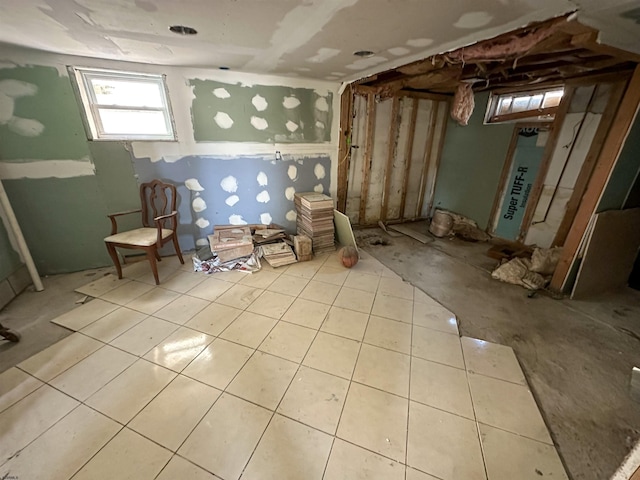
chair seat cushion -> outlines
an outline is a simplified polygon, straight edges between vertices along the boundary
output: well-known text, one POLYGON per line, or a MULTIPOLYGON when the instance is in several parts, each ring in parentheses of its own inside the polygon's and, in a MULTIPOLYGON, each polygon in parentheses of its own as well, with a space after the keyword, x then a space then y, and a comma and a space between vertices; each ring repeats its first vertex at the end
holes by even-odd
MULTIPOLYGON (((155 244, 157 241, 157 228, 140 228, 137 229, 115 234, 107 237, 104 240, 105 242, 116 243, 139 246, 149 246, 155 244)), ((174 232, 169 229, 162 229, 162 239, 166 238, 174 232)))

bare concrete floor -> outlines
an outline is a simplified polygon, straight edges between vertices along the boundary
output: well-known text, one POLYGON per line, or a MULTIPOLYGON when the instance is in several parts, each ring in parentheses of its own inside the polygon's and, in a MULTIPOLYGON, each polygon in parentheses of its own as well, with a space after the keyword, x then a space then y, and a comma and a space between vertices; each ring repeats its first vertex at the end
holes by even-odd
POLYGON ((492 280, 489 272, 498 262, 484 255, 490 245, 483 243, 470 243, 459 240, 438 239, 426 245, 407 237, 390 237, 379 228, 355 231, 359 245, 376 258, 415 286, 420 288, 456 314, 461 334, 511 346, 515 350, 572 480, 602 480, 610 478, 640 435, 640 405, 631 400, 628 393, 630 373, 633 366, 640 366, 640 292, 631 289, 587 301, 556 300, 541 294, 528 298, 526 289, 492 280), (389 245, 375 245, 377 238, 386 241, 389 245))

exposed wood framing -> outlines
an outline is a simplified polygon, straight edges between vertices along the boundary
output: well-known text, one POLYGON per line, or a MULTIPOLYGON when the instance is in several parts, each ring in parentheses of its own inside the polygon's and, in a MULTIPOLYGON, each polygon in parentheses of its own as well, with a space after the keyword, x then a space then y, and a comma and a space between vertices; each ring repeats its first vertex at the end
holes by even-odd
POLYGON ((337 208, 340 212, 345 213, 347 200, 349 164, 351 157, 351 153, 353 114, 352 110, 353 106, 354 94, 351 87, 347 87, 341 96, 340 119, 340 135, 338 157, 337 180, 337 208))
POLYGON ((384 222, 386 220, 388 207, 391 180, 392 174, 393 164, 396 152, 399 122, 399 99, 396 95, 392 101, 392 108, 388 150, 387 159, 384 176, 384 184, 382 198, 382 202, 380 220, 384 222))
POLYGON ((537 176, 529 194, 519 233, 518 240, 524 239, 530 227, 537 206, 544 187, 544 183, 558 142, 561 128, 566 116, 573 98, 576 88, 572 86, 566 86, 564 93, 553 123, 551 126, 549 135, 537 176))
MULTIPOLYGON (((511 113, 510 114, 498 115, 491 117, 491 122, 504 122, 524 119, 525 118, 530 118, 535 115, 532 114, 532 110, 527 110, 527 111, 511 113)), ((556 113, 559 107, 548 107, 544 108, 538 109, 536 113, 540 116, 552 115, 556 113)))
MULTIPOLYGON (((431 186, 430 192, 430 196, 428 200, 428 207, 427 211, 430 213, 432 211, 435 192, 435 187, 438 173, 440 165, 441 158, 446 136, 447 130, 448 121, 446 115, 443 120, 443 123, 439 141, 436 153, 434 169, 433 170, 433 182, 431 186)), ((447 113, 450 109, 450 105, 448 100, 444 104, 445 110, 447 113)))
POLYGON ((375 126, 376 105, 375 100, 375 96, 372 92, 367 95, 367 106, 366 115, 367 119, 365 145, 365 149, 363 159, 363 163, 362 184, 360 194, 359 224, 364 225, 366 222, 366 207, 369 188, 371 164, 372 160, 373 138, 375 126))
POLYGON ((422 170, 419 186, 419 195, 414 218, 419 218, 422 211, 424 200, 424 194, 427 170, 430 162, 436 123, 438 118, 439 104, 438 102, 434 102, 431 112, 429 127, 429 131, 426 139, 422 170))
POLYGON ((596 161, 602 149, 603 145, 625 89, 626 81, 618 82, 612 88, 606 109, 601 119, 597 130, 592 141, 591 145, 575 184, 572 195, 567 204, 565 214, 556 234, 553 241, 552 246, 562 246, 566 239, 571 225, 575 217, 579 205, 592 173, 596 161))
POLYGON ((409 181, 409 174, 412 162, 412 152, 415 135, 415 131, 418 109, 419 100, 415 97, 412 101, 412 108, 405 154, 405 170, 403 174, 403 189, 401 193, 401 203, 399 215, 400 219, 404 219, 404 215, 406 203, 406 199, 409 181))
POLYGON ((499 185, 492 207, 490 217, 489 232, 494 233, 496 223, 496 217, 499 213, 501 203, 513 162, 518 138, 519 130, 524 127, 521 125, 515 125, 512 134, 506 156, 500 176, 499 185))
POLYGON ((640 106, 640 66, 636 66, 619 108, 612 123, 610 131, 605 141, 592 175, 575 217, 563 248, 561 257, 550 284, 551 288, 558 290, 563 288, 573 260, 592 216, 612 170, 615 165, 640 106))
MULTIPOLYGON (((401 97, 406 97, 439 101, 446 101, 450 99, 452 95, 409 90, 399 90, 393 95, 401 97)), ((379 91, 378 88, 365 85, 357 85, 352 88, 356 94, 367 96, 370 93, 377 95, 379 91)))

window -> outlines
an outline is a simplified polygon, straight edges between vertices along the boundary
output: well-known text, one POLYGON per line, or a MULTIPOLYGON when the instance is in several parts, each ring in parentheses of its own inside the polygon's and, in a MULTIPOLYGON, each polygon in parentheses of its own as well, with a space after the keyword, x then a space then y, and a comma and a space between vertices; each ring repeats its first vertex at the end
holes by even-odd
POLYGON ((556 87, 552 89, 504 94, 492 94, 490 98, 485 119, 485 123, 496 123, 513 121, 525 118, 529 120, 547 121, 552 120, 563 96, 564 91, 562 87, 556 87))
POLYGON ((166 93, 163 75, 142 74, 102 70, 79 69, 74 69, 77 85, 84 108, 91 139, 108 140, 175 140, 170 107, 166 93))

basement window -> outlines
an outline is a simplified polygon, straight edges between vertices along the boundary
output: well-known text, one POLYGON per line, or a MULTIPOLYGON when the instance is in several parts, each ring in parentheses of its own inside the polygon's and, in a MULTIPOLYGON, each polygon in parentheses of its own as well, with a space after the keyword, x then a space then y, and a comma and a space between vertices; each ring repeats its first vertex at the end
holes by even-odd
POLYGON ((525 119, 529 121, 551 121, 554 117, 563 95, 564 91, 563 87, 556 87, 552 89, 512 93, 496 94, 492 93, 489 99, 485 121, 485 123, 498 123, 514 121, 525 119))
POLYGON ((78 92, 84 108, 85 118, 90 138, 94 140, 176 140, 170 107, 163 75, 145 74, 104 70, 75 68, 73 72, 78 88, 78 92))

